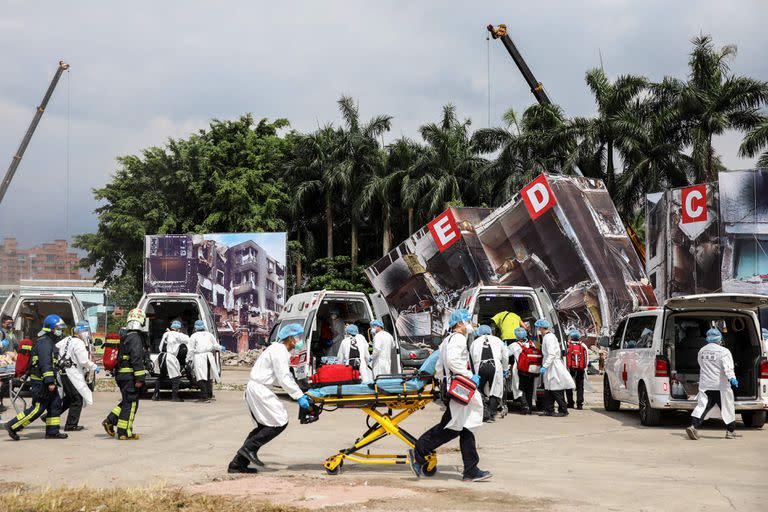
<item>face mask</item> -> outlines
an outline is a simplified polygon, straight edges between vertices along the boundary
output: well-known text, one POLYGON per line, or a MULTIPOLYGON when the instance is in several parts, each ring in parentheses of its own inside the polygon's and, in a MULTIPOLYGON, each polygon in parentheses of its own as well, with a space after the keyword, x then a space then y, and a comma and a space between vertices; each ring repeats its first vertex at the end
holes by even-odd
POLYGON ((301 350, 304 348, 305 344, 304 340, 303 339, 295 342, 294 349, 295 350, 301 350))
POLYGON ((54 336, 59 338, 63 337, 63 333, 64 334, 62 329, 54 329, 53 332, 54 336))
POLYGON ((474 332, 474 327, 471 323, 467 323, 465 324, 468 335, 474 332))
POLYGON ((334 313, 333 313, 329 316, 333 319, 337 319, 338 317, 338 315, 334 313))

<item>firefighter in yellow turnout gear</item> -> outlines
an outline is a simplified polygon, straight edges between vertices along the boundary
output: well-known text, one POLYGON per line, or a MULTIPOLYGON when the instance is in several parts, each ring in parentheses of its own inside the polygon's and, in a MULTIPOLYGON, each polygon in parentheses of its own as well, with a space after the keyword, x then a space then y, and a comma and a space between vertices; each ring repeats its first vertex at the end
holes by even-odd
POLYGON ((144 361, 144 343, 146 320, 144 312, 139 309, 129 311, 126 328, 127 333, 121 341, 114 371, 115 379, 121 393, 121 400, 102 423, 105 430, 111 437, 116 435, 119 440, 136 440, 140 438, 132 429, 139 403, 139 397, 143 387, 147 372, 144 361))
POLYGON ((29 370, 29 377, 31 384, 32 402, 31 406, 4 425, 8 434, 13 440, 19 440, 18 432, 45 413, 47 414, 45 421, 46 427, 45 439, 67 439, 67 434, 60 432, 60 412, 62 404, 56 385, 57 357, 56 343, 62 339, 66 325, 59 315, 49 315, 44 319, 42 334, 34 344, 31 351, 31 364, 29 370))

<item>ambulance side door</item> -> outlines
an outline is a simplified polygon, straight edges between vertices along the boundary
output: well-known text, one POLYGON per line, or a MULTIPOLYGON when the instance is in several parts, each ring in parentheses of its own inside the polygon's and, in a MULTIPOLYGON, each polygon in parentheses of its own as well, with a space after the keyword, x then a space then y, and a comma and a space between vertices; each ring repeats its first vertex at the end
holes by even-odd
MULTIPOLYGON (((542 316, 550 321, 553 327, 552 330, 557 336, 561 343, 561 349, 565 350, 566 346, 565 341, 565 334, 563 331, 559 321, 559 317, 549 294, 543 287, 533 288, 542 310, 542 316)), ((528 326, 531 328, 534 326, 528 326)))
POLYGON ((626 382, 624 369, 626 364, 625 357, 625 352, 622 348, 623 338, 628 319, 624 318, 619 323, 611 340, 609 351, 606 361, 606 373, 608 377, 613 397, 618 400, 627 400, 626 382))

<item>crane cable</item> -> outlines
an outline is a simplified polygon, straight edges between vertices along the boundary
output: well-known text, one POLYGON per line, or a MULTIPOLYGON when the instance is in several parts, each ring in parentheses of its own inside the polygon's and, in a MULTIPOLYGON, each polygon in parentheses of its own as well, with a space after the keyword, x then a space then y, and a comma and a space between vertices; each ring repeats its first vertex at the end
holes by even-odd
POLYGON ((67 105, 66 118, 67 116, 66 129, 65 168, 66 181, 65 186, 65 238, 69 241, 70 231, 69 217, 70 181, 70 139, 71 117, 71 98, 70 75, 70 71, 68 68, 66 73, 67 79, 67 105))
POLYGON ((490 61, 490 34, 486 29, 485 34, 486 34, 487 48, 487 97, 488 119, 488 128, 492 127, 491 126, 491 84, 490 61))

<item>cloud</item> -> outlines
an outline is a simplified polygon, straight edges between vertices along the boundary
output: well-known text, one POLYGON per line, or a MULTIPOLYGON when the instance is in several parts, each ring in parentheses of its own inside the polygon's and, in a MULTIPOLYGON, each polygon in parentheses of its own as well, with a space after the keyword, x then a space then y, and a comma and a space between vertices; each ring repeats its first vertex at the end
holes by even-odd
MULTIPOLYGON (((602 64, 611 76, 635 72, 656 80, 666 75, 684 76, 691 36, 710 31, 718 43, 735 43, 740 47, 733 71, 766 80, 768 64, 763 54, 768 40, 762 24, 768 14, 768 4, 757 0, 734 5, 713 0, 696 2, 696 9, 685 3, 591 0, 520 4, 499 1, 478 3, 452 1, 353 3, 339 1, 194 3, 178 0, 159 3, 143 0, 126 4, 85 1, 75 10, 65 3, 39 5, 23 1, 6 4, 0 24, 0 44, 4 49, 4 72, 0 79, 0 162, 9 161, 60 59, 71 63, 70 73, 61 80, 0 211, 0 235, 15 234, 25 245, 96 229, 91 189, 107 182, 116 165, 114 157, 166 142, 168 137, 182 137, 206 125, 211 118, 228 119, 250 111, 257 117, 287 117, 295 128, 305 131, 339 119, 335 103, 342 92, 358 98, 363 118, 386 112, 394 116, 393 131, 384 138, 388 141, 402 134, 417 137, 418 125, 438 119, 444 103, 454 102, 461 117, 471 117, 475 128, 488 125, 488 69, 490 63, 490 120, 496 124, 507 107, 522 110, 534 101, 527 86, 499 41, 486 41, 485 25, 504 23, 549 95, 571 115, 590 115, 596 108, 584 81, 585 70, 602 64), (68 105, 70 133, 69 229, 65 213, 66 134, 68 105)), ((728 167, 748 167, 750 163, 737 158, 738 133, 718 138, 718 149, 728 167)))

